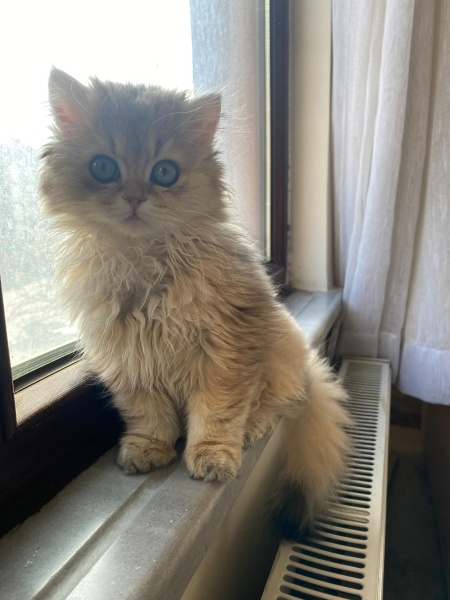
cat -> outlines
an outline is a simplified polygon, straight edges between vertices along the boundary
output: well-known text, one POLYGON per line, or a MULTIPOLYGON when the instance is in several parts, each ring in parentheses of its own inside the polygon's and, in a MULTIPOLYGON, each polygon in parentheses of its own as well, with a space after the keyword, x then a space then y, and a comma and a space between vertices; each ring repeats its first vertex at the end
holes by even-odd
POLYGON ((343 404, 347 395, 327 365, 307 345, 300 329, 281 303, 255 249, 240 228, 231 222, 227 210, 224 170, 214 144, 221 113, 221 97, 214 93, 191 97, 186 92, 168 91, 155 86, 110 83, 93 78, 87 86, 54 67, 49 77, 49 100, 54 119, 51 141, 43 148, 40 189, 43 205, 57 232, 63 232, 59 265, 63 299, 78 327, 85 360, 110 391, 127 429, 120 443, 118 463, 126 474, 142 473, 167 464, 176 458, 174 444, 181 436, 186 438, 184 458, 192 478, 225 482, 238 475, 243 449, 271 431, 280 419, 285 447, 284 468, 270 505, 276 530, 284 537, 297 538, 312 526, 344 470, 349 444, 345 428, 350 422, 343 404))

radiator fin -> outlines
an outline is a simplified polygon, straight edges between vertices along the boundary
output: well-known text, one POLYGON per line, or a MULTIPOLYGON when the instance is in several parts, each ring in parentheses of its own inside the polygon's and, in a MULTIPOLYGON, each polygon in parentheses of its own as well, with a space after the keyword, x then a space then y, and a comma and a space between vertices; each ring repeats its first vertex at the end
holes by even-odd
POLYGON ((388 429, 390 393, 390 374, 389 365, 386 361, 348 358, 343 361, 340 373, 349 394, 348 407, 353 419, 353 425, 347 430, 353 442, 353 450, 348 462, 349 466, 347 473, 340 483, 336 496, 319 518, 315 534, 300 543, 282 542, 261 600, 333 600, 340 598, 351 600, 381 600, 383 575, 385 511, 386 502, 388 429))

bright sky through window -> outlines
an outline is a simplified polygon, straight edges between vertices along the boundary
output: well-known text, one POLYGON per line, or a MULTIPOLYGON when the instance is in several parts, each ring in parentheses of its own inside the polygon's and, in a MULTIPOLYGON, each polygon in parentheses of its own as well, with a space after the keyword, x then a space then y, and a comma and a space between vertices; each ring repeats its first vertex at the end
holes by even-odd
POLYGON ((26 2, 7 2, 0 9, 2 28, 0 43, 2 93, 0 97, 0 144, 16 138, 33 147, 40 147, 48 136, 47 79, 52 63, 85 83, 89 75, 95 75, 101 79, 149 83, 180 89, 192 89, 192 55, 189 0, 128 0, 122 3, 82 0, 71 3, 62 3, 58 0, 24 1, 26 2))

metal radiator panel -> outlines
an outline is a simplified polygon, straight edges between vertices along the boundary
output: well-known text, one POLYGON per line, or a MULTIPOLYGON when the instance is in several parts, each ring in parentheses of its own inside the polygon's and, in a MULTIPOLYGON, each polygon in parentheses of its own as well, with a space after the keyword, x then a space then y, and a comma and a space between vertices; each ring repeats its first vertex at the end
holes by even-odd
POLYGON ((387 478, 388 438, 390 400, 390 371, 388 362, 372 359, 346 358, 342 363, 340 375, 349 394, 348 408, 353 418, 353 426, 347 430, 353 441, 354 452, 349 458, 349 468, 338 489, 337 497, 330 503, 319 519, 316 533, 300 543, 282 542, 277 555, 263 595, 261 600, 333 600, 340 597, 349 600, 381 600, 383 583, 384 542, 387 478))

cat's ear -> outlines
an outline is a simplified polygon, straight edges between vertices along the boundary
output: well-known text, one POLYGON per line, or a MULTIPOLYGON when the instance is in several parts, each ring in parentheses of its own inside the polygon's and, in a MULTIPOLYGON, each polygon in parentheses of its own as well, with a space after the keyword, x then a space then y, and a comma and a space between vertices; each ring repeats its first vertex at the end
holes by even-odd
POLYGON ((189 122, 190 132, 192 137, 198 146, 202 146, 211 145, 215 136, 220 119, 221 113, 221 98, 219 94, 212 93, 206 94, 191 101, 191 105, 192 117, 189 122))
POLYGON ((86 125, 87 88, 75 79, 63 71, 53 67, 49 77, 49 99, 57 127, 62 131, 70 133, 74 127, 86 125))

